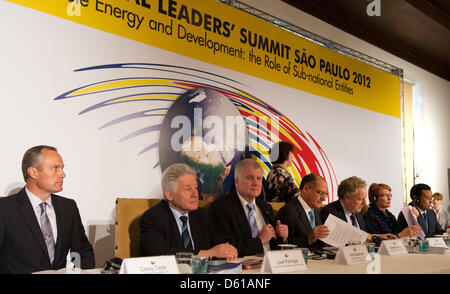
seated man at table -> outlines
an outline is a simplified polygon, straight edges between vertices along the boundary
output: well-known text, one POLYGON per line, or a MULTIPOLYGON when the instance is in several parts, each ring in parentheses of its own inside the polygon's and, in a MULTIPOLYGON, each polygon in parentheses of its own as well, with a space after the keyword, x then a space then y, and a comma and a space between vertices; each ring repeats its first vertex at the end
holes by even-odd
POLYGON ((198 207, 198 194, 196 176, 196 172, 192 168, 185 164, 173 164, 164 171, 162 177, 162 187, 165 199, 155 206, 146 211, 140 219, 140 256, 171 255, 176 253, 185 251, 192 252, 197 255, 204 255, 211 257, 225 258, 230 261, 237 258, 237 249, 228 243, 218 244, 212 243, 211 236, 211 229, 208 222, 208 216, 206 211, 198 207))
POLYGON ((80 258, 78 266, 84 269, 89 269, 95 267, 94 251, 85 233, 76 201, 54 194, 62 191, 65 175, 63 159, 54 146, 39 145, 26 150, 22 160, 22 172, 26 185, 16 194, 0 199, 0 274, 24 274, 47 270, 58 270, 66 267, 68 252, 78 253, 80 258))
POLYGON ((281 222, 286 224, 289 230, 288 241, 290 244, 294 244, 300 247, 320 247, 326 244, 317 239, 329 236, 329 230, 327 226, 322 225, 319 209, 328 196, 328 189, 326 181, 320 176, 316 174, 309 174, 302 179, 299 189, 301 194, 297 199, 288 203, 279 210, 277 217, 281 222))
POLYGON ((236 189, 230 192, 212 203, 209 209, 211 222, 212 222, 215 236, 215 240, 228 242, 237 248, 239 257, 262 254, 272 249, 277 249, 277 244, 287 241, 288 233, 288 227, 279 221, 275 221, 273 209, 265 200, 258 196, 261 194, 262 188, 263 171, 260 165, 254 159, 244 159, 236 164, 235 169, 235 183, 236 189))
MULTIPOLYGON (((410 196, 412 200, 408 205, 413 206, 412 210, 416 217, 418 223, 427 237, 431 237, 437 234, 443 234, 445 231, 441 227, 438 221, 435 213, 433 209, 431 209, 431 204, 432 194, 431 187, 425 184, 416 184, 411 188, 410 192, 410 196)), ((401 229, 407 228, 408 224, 402 211, 399 213, 398 220, 401 229)))
MULTIPOLYGON (((329 214, 332 214, 342 220, 349 223, 358 228, 364 231, 366 231, 365 223, 361 211, 366 204, 367 191, 366 187, 367 185, 366 181, 355 176, 342 180, 338 187, 338 198, 340 198, 321 209, 322 222, 325 223, 329 214)), ((376 235, 385 239, 397 239, 395 235, 387 233, 388 234, 374 234, 368 236, 368 241, 371 241, 373 236, 376 235)))

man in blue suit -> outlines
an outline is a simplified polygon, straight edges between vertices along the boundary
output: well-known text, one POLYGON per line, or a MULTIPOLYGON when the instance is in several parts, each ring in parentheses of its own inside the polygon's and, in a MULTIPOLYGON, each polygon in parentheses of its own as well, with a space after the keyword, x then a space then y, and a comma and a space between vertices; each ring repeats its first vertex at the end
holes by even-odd
MULTIPOLYGON (((413 207, 413 212, 416 216, 419 224, 426 236, 427 237, 431 237, 438 234, 443 234, 445 231, 441 227, 437 220, 436 214, 432 208, 431 210, 431 204, 432 194, 431 187, 425 184, 416 184, 411 188, 410 192, 410 196, 413 201, 408 204, 413 207)), ((398 218, 398 222, 402 230, 408 226, 407 222, 402 212, 401 211, 398 218)))

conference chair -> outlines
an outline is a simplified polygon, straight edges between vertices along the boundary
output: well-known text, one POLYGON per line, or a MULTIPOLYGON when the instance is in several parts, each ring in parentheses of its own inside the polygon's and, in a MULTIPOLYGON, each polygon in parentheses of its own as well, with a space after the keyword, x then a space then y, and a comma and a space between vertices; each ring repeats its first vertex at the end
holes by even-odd
MULTIPOLYGON (((115 257, 118 257, 122 259, 132 257, 139 257, 139 240, 140 236, 139 225, 139 221, 143 213, 151 207, 159 203, 161 199, 129 198, 117 198, 116 201, 115 244, 115 257)), ((279 209, 284 206, 284 202, 269 202, 272 206, 276 214, 279 209)), ((212 201, 199 200, 199 206, 207 210, 212 201)))

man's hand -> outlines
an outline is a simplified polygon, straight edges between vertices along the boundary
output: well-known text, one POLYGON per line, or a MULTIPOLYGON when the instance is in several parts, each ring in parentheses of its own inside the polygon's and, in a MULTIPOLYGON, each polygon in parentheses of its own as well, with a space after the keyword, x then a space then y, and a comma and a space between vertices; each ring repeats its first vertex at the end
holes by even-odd
POLYGON ((263 245, 269 242, 272 238, 276 238, 277 237, 276 232, 272 225, 270 224, 267 225, 263 227, 263 228, 260 232, 258 237, 260 238, 261 242, 263 245))
POLYGON ((282 225, 280 220, 277 220, 276 232, 278 236, 282 238, 283 242, 285 242, 287 240, 288 236, 288 226, 284 224, 283 223, 282 225))
POLYGON ((208 250, 203 250, 198 253, 198 255, 206 255, 212 258, 212 257, 225 258, 228 260, 226 261, 231 261, 236 259, 238 255, 237 249, 233 246, 227 242, 228 243, 222 243, 215 246, 208 250))
POLYGON ((323 225, 317 225, 319 226, 315 226, 308 236, 308 243, 311 244, 318 240, 320 238, 324 238, 328 236, 330 232, 327 226, 323 225))

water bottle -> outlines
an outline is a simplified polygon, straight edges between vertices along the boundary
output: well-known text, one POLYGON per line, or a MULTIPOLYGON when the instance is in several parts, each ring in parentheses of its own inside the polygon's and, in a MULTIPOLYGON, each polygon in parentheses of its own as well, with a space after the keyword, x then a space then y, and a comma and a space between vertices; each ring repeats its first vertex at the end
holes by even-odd
POLYGON ((447 247, 450 248, 450 242, 449 238, 450 232, 450 225, 447 226, 446 235, 447 235, 445 239, 446 239, 447 247))

